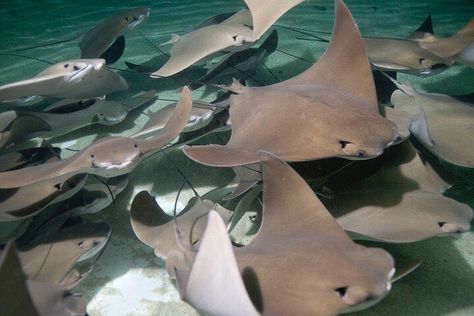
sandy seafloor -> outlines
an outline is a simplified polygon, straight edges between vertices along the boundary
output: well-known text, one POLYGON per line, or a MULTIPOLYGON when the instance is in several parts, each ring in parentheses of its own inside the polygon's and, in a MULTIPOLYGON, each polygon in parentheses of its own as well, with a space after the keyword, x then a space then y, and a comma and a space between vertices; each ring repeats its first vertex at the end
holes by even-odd
MULTIPOLYGON (((127 34, 127 47, 123 57, 113 68, 126 69, 124 61, 140 63, 159 55, 150 43, 157 44, 167 41, 172 31, 181 35, 193 26, 213 15, 240 9, 244 4, 240 0, 198 1, 173 0, 161 1, 92 1, 2 0, 0 8, 0 85, 32 76, 48 66, 40 61, 5 55, 17 49, 79 36, 106 16, 123 9, 142 6, 151 6, 151 18, 139 29, 146 39, 136 31, 127 34)), ((138 166, 130 175, 130 185, 116 198, 116 204, 95 215, 87 217, 88 221, 105 221, 111 225, 113 231, 109 244, 94 270, 76 290, 89 300, 88 312, 91 316, 110 315, 196 315, 195 311, 181 300, 164 270, 164 262, 153 255, 153 251, 138 240, 131 230, 128 213, 131 200, 138 191, 146 189, 156 196, 165 209, 171 207, 182 180, 161 153, 138 166)), ((474 315, 474 234, 472 231, 455 238, 437 238, 410 244, 385 246, 391 253, 424 258, 423 264, 413 273, 395 284, 390 294, 376 306, 356 315, 474 315)), ((474 16, 474 2, 470 0, 443 1, 437 0, 414 1, 406 0, 387 1, 347 0, 347 4, 359 25, 362 34, 368 36, 405 37, 419 25, 428 13, 432 13, 435 32, 440 35, 450 35, 474 16)), ((313 31, 331 32, 333 17, 333 1, 308 0, 292 10, 276 23, 313 31)), ((465 94, 474 92, 474 69, 454 65, 449 71, 433 77, 421 79, 407 75, 399 76, 403 80, 408 80, 418 88, 431 92, 465 94)), ((234 177, 230 170, 204 167, 190 161, 178 150, 170 150, 168 153, 201 194, 228 182, 234 177)), ((128 135, 137 130, 146 122, 147 116, 140 113, 132 113, 125 122, 112 128, 90 127, 68 135, 56 141, 77 140, 70 148, 82 148, 96 138, 110 133, 128 135)), ((172 79, 154 79, 127 71, 119 71, 129 82, 132 92, 156 88, 161 98, 176 99, 181 86, 193 75, 192 71, 172 79)), ((306 36, 279 28, 279 50, 313 61, 321 55, 326 44, 295 39, 306 36)), ((79 58, 78 39, 62 44, 24 51, 20 53, 52 62, 79 58)), ((307 68, 311 64, 277 51, 267 59, 266 64, 281 80, 291 77, 307 68)), ((456 184, 447 194, 474 206, 474 171, 446 166, 457 174, 456 184)), ((255 77, 259 83, 269 84, 275 81, 264 68, 260 68, 255 77)), ((193 92, 193 97, 212 100, 213 94, 201 89, 193 92)), ((169 102, 158 101, 149 108, 155 111, 169 102)), ((193 195, 187 190, 181 197, 182 204, 193 195)), ((15 225, 1 225, 2 236, 15 225)), ((165 60, 161 56, 155 64, 161 65, 165 60)), ((327 39, 330 35, 319 34, 327 39)))

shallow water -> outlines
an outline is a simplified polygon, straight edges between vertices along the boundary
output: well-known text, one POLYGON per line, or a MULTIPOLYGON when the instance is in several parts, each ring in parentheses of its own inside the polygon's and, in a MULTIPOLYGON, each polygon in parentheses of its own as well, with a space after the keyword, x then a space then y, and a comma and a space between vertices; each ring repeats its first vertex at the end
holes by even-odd
MULTIPOLYGON (((16 0, 12 1, 0 1, 0 85, 30 77, 47 67, 47 63, 8 54, 29 56, 53 63, 80 56, 77 39, 55 45, 21 51, 16 50, 78 37, 106 16, 118 11, 133 7, 147 6, 151 8, 151 14, 147 22, 137 30, 127 34, 127 47, 121 60, 113 65, 128 81, 133 91, 156 89, 161 98, 176 99, 182 83, 191 73, 180 76, 175 81, 168 79, 153 79, 127 71, 124 61, 141 63, 159 55, 154 45, 167 41, 173 32, 182 34, 205 19, 215 14, 238 10, 243 6, 243 1, 234 0, 206 1, 172 0, 162 1, 37 1, 16 0)), ((168 279, 163 262, 154 256, 152 251, 136 239, 130 227, 128 212, 131 199, 139 190, 148 189, 159 198, 165 208, 171 206, 182 180, 161 153, 143 163, 131 173, 129 187, 117 197, 116 204, 86 219, 92 221, 103 220, 112 225, 113 233, 109 244, 95 269, 76 290, 91 301, 88 311, 91 316, 110 315, 195 315, 193 309, 181 302, 175 289, 168 279)), ((357 314, 366 315, 474 315, 474 233, 470 231, 458 238, 437 238, 413 244, 386 246, 391 252, 425 259, 421 267, 412 274, 396 283, 388 297, 372 309, 357 314)), ((404 37, 418 27, 428 13, 432 14, 435 33, 442 35, 452 34, 474 16, 473 0, 441 1, 389 1, 348 0, 347 4, 364 35, 373 36, 404 37)), ((280 40, 278 50, 267 59, 266 65, 281 80, 294 76, 305 69, 322 54, 327 44, 313 41, 296 40, 296 37, 308 37, 292 31, 277 27, 280 40), (288 53, 307 60, 296 59, 288 53)), ((333 1, 308 0, 286 14, 276 24, 300 28, 329 39, 333 20, 333 1)), ((432 92, 455 94, 474 93, 474 70, 461 66, 455 66, 440 75, 422 79, 407 75, 400 76, 401 80, 410 80, 416 87, 432 92)), ((200 193, 228 182, 234 175, 228 170, 204 167, 191 162, 178 151, 169 151, 170 158, 183 170, 200 193)), ((78 141, 72 148, 81 148, 97 137, 108 133, 129 135, 145 123, 147 116, 139 113, 130 117, 124 125, 108 128, 91 127, 71 135, 78 141)), ((456 185, 448 194, 474 206, 474 172, 447 166, 458 175, 456 185)), ((276 80, 262 67, 255 77, 258 82, 268 84, 276 80)), ((211 100, 214 94, 202 89, 193 92, 193 97, 211 100)), ((149 109, 155 111, 169 102, 158 101, 149 109)), ((191 197, 192 193, 188 190, 182 194, 182 200, 191 197)))

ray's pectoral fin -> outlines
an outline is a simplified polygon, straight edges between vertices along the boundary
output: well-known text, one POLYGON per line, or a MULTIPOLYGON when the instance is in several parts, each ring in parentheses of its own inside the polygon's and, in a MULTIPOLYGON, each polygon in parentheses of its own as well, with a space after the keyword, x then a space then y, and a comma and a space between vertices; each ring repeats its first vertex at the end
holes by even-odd
POLYGON ((224 145, 218 145, 210 144, 212 145, 194 146, 184 146, 183 151, 189 158, 202 164, 210 166, 223 167, 232 167, 249 164, 254 162, 255 158, 255 154, 249 151, 234 150, 224 145))
POLYGON ((252 302, 248 294, 241 276, 228 234, 224 223, 216 211, 211 211, 208 216, 207 226, 201 243, 190 273, 187 278, 180 278, 181 273, 177 270, 176 275, 178 279, 185 279, 185 285, 180 282, 183 289, 183 298, 200 311, 205 314, 214 315, 246 315, 255 316, 259 315, 252 302))
POLYGON ((119 60, 123 54, 125 49, 125 38, 122 34, 122 36, 118 37, 114 42, 100 57, 106 61, 106 64, 112 64, 119 60))

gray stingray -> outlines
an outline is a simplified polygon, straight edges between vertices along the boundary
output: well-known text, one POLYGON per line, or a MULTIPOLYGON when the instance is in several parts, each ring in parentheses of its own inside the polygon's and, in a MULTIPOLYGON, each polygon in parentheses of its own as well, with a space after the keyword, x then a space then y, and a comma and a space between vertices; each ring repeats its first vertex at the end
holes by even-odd
POLYGON ((474 67, 474 55, 472 47, 474 43, 474 19, 471 19, 467 24, 456 33, 450 37, 442 38, 437 38, 431 34, 427 34, 424 37, 417 39, 421 48, 425 49, 433 54, 442 58, 454 58, 458 61, 474 67))
MULTIPOLYGON (((135 197, 132 203, 130 212, 131 224, 136 236, 145 244, 154 249, 156 255, 160 257, 165 258, 170 251, 179 247, 179 242, 176 238, 175 227, 175 223, 173 217, 164 212, 153 197, 147 191, 141 191, 135 197)), ((199 198, 192 198, 176 220, 176 224, 182 236, 190 236, 191 245, 197 243, 202 236, 205 226, 205 217, 211 209, 214 210, 222 216, 226 222, 230 219, 232 212, 213 202, 199 198)))
POLYGON ((83 36, 79 45, 81 52, 81 58, 104 58, 108 64, 113 63, 118 60, 121 56, 125 47, 125 43, 124 34, 142 24, 148 17, 150 13, 150 8, 135 8, 120 12, 108 17, 89 31, 83 36))
POLYGON ((338 2, 332 40, 324 54, 317 63, 301 74, 288 80, 265 87, 245 87, 236 82, 229 88, 237 94, 231 96, 230 117, 232 128, 231 138, 225 146, 219 145, 193 146, 184 148, 185 154, 192 159, 205 165, 229 167, 252 164, 258 162, 257 151, 262 150, 274 153, 286 161, 296 161, 313 160, 338 156, 350 159, 366 159, 376 157, 399 136, 395 124, 381 116, 378 112, 375 88, 368 60, 356 25, 348 9, 342 3, 338 2))
POLYGON ((85 108, 74 111, 63 112, 73 108, 70 102, 62 106, 57 103, 50 107, 47 112, 26 111, 26 110, 4 112, 0 114, 0 121, 4 121, 0 127, 0 146, 6 146, 12 143, 17 143, 23 140, 39 137, 45 139, 61 136, 70 132, 92 124, 111 126, 121 123, 126 117, 129 111, 146 104, 154 101, 156 92, 153 90, 147 92, 141 93, 122 103, 115 101, 109 101, 94 99, 82 102, 78 101, 78 105, 86 104, 85 108))
MULTIPOLYGON (((436 175, 426 168, 412 145, 407 141, 391 149, 387 155, 385 163, 377 173, 353 185, 344 187, 336 192, 334 199, 324 200, 326 206, 336 218, 341 227, 357 238, 399 243, 416 241, 436 236, 440 236, 469 231, 470 227, 470 222, 473 218, 473 211, 469 206, 443 196, 440 192, 446 190, 446 184, 442 181, 435 181, 432 177, 436 175)), ((354 164, 353 168, 364 168, 354 164)))
POLYGON ((61 286, 33 280, 25 280, 17 254, 13 242, 9 242, 1 253, 0 258, 0 276, 2 280, 0 288, 0 303, 2 307, 2 314, 7 315, 49 316, 51 315, 60 316, 84 316, 86 313, 86 303, 81 296, 68 290, 61 286))
POLYGON ((305 0, 270 0, 266 1, 250 0, 244 0, 249 9, 244 9, 231 16, 227 19, 217 24, 210 24, 194 30, 182 36, 174 35, 168 43, 173 44, 170 58, 163 67, 151 74, 151 77, 167 77, 177 73, 187 68, 193 64, 206 57, 219 51, 240 50, 247 47, 258 40, 269 27, 280 17, 286 12, 305 0))
POLYGON ((368 248, 355 244, 339 226, 303 179, 284 162, 271 154, 260 152, 263 174, 263 220, 261 228, 251 243, 243 247, 232 249, 226 229, 216 212, 209 213, 208 224, 194 260, 191 249, 182 254, 175 252, 167 263, 168 270, 175 270, 178 288, 183 299, 205 314, 217 315, 332 315, 364 308, 375 303, 387 294, 391 286, 390 280, 395 271, 392 257, 382 249, 368 248))
POLYGON ((55 162, 43 164, 17 170, 8 171, 0 173, 0 188, 15 188, 20 187, 41 181, 62 176, 71 176, 77 174, 86 173, 93 174, 105 177, 113 177, 129 173, 133 170, 145 155, 149 155, 158 151, 178 136, 188 121, 192 107, 191 91, 185 86, 181 95, 180 100, 173 114, 164 128, 151 138, 146 140, 135 139, 130 137, 106 137, 94 142, 69 158, 55 162))
POLYGON ((37 214, 42 211, 47 207, 61 202, 68 199, 78 193, 85 183, 87 176, 86 174, 77 174, 79 175, 68 176, 57 178, 49 179, 21 187, 20 188, 0 190, 0 221, 9 221, 18 220, 30 217, 37 214))
POLYGON ((65 228, 53 234, 42 237, 20 248, 18 254, 22 267, 23 271, 28 279, 59 284, 69 275, 75 264, 82 259, 102 250, 105 246, 110 236, 111 230, 109 225, 105 223, 84 223, 65 228))
POLYGON ((61 62, 53 65, 47 68, 32 78, 0 86, 0 101, 12 100, 27 96, 36 96, 34 95, 64 98, 91 98, 101 96, 109 93, 129 89, 126 81, 118 74, 108 69, 103 59, 77 59, 61 62))
POLYGON ((406 112, 410 118, 411 122, 410 129, 412 133, 426 148, 440 159, 461 167, 474 168, 474 148, 471 142, 471 135, 474 135, 474 104, 461 101, 451 96, 440 94, 419 92, 407 85, 398 85, 403 90, 397 90, 392 94, 391 101, 397 110, 406 112))

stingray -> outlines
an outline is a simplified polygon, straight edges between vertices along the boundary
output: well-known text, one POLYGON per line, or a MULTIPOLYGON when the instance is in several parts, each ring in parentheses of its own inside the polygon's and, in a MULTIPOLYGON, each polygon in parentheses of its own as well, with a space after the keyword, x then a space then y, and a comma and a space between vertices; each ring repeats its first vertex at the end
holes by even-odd
POLYGON ((0 171, 3 171, 21 168, 22 167, 28 164, 35 164, 42 163, 54 157, 59 157, 60 149, 56 147, 42 146, 43 147, 30 148, 12 152, 4 153, 0 154, 0 171))
POLYGON ((133 97, 122 104, 116 101, 108 101, 95 99, 89 100, 83 102, 79 101, 79 105, 86 105, 85 108, 64 113, 64 110, 70 110, 73 108, 71 103, 67 103, 62 106, 58 103, 46 109, 47 112, 26 111, 24 110, 4 112, 0 114, 0 118, 5 117, 5 124, 0 125, 0 146, 4 146, 24 140, 39 137, 45 139, 52 138, 63 135, 78 129, 94 124, 109 126, 117 125, 125 119, 129 111, 146 104, 148 104, 156 99, 154 90, 142 93, 133 97))
POLYGON ((0 173, 0 188, 15 188, 20 187, 41 181, 62 176, 70 176, 83 173, 93 174, 109 178, 129 173, 133 170, 145 155, 150 155, 158 151, 178 136, 188 121, 191 111, 192 105, 191 92, 186 86, 181 95, 180 100, 173 114, 164 128, 151 138, 146 140, 135 139, 130 137, 106 137, 94 142, 69 158, 54 162, 21 169, 3 172, 0 173))
POLYGON ((25 280, 20 265, 13 242, 9 242, 1 253, 0 260, 0 275, 2 282, 0 288, 0 303, 2 307, 2 313, 6 315, 51 316, 49 315, 62 316, 77 316, 86 314, 86 303, 81 296, 68 290, 61 286, 38 281, 29 280, 25 280))
POLYGON ((215 212, 209 214, 207 227, 191 267, 186 267, 191 249, 182 255, 175 251, 167 262, 168 270, 175 270, 177 285, 182 297, 201 312, 213 315, 291 315, 331 315, 363 308, 376 302, 386 295, 390 288, 390 280, 394 272, 392 257, 382 249, 368 248, 355 244, 337 224, 302 178, 284 162, 269 153, 261 152, 264 189, 262 226, 250 244, 233 250, 223 222, 215 212))
POLYGON ((150 8, 136 8, 117 13, 106 18, 83 36, 79 45, 81 52, 81 58, 104 58, 108 64, 116 62, 122 55, 125 48, 125 39, 124 34, 142 24, 148 17, 150 13, 150 8))
POLYGON ((317 63, 301 74, 288 80, 265 87, 245 87, 235 82, 230 88, 236 94, 231 96, 230 117, 232 128, 231 138, 225 146, 219 145, 193 146, 184 148, 185 154, 193 160, 206 165, 228 167, 251 164, 258 162, 257 150, 264 150, 274 153, 286 161, 298 161, 313 160, 338 156, 350 159, 366 159, 376 157, 398 137, 395 124, 381 116, 378 112, 375 88, 370 68, 357 27, 349 11, 342 2, 338 0, 332 40, 324 54, 317 63))
POLYGON ((474 19, 471 19, 467 24, 456 33, 450 37, 444 38, 438 38, 431 34, 427 34, 424 37, 417 39, 421 48, 425 49, 433 54, 442 58, 453 58, 462 63, 466 63, 467 65, 474 66, 474 54, 472 54, 472 46, 474 43, 474 19), (468 49, 463 54, 463 52, 467 47, 468 49))
POLYGON ((103 59, 78 59, 61 62, 53 65, 47 68, 32 78, 0 86, 0 101, 12 100, 27 96, 36 96, 34 95, 62 98, 89 98, 101 96, 109 93, 128 89, 127 83, 120 75, 115 73, 108 69, 103 59))
MULTIPOLYGON (((336 218, 339 224, 355 238, 399 243, 416 241, 436 236, 440 236, 469 231, 473 213, 472 209, 466 205, 444 196, 439 193, 447 188, 446 183, 432 178, 435 174, 426 169, 423 162, 410 142, 406 141, 396 147, 391 148, 390 152, 381 157, 385 162, 377 173, 357 183, 337 190, 334 199, 322 200, 326 206, 336 218)), ((363 165, 353 165, 354 169, 365 169, 363 165)), ((346 182, 342 176, 339 181, 346 182)))
POLYGON ((474 135, 474 104, 460 101, 453 97, 441 94, 419 92, 407 85, 398 85, 403 90, 396 90, 392 95, 391 101, 395 108, 407 113, 411 120, 410 130, 417 140, 421 142, 423 146, 440 159, 461 167, 474 168, 474 148, 471 143, 471 135, 474 135))
POLYGON ((218 24, 210 24, 194 30, 182 36, 174 34, 171 40, 165 44, 173 44, 170 59, 158 70, 151 74, 151 77, 167 77, 177 73, 185 69, 206 57, 219 51, 242 50, 258 40, 273 23, 286 12, 305 0, 270 0, 265 2, 256 0, 245 0, 248 9, 244 9, 231 16, 218 24))
POLYGON ((228 77, 235 74, 234 78, 239 78, 244 75, 247 76, 251 75, 255 72, 255 68, 264 61, 265 58, 276 50, 278 43, 278 35, 276 30, 273 30, 272 32, 258 48, 251 48, 241 51, 230 53, 221 60, 215 65, 210 68, 205 75, 200 78, 194 84, 190 85, 195 89, 206 83, 214 82, 224 76, 228 77))
POLYGON ((30 217, 37 214, 42 211, 47 207, 61 202, 77 194, 84 184, 88 174, 80 174, 78 175, 68 176, 57 178, 49 179, 21 187, 20 188, 0 190, 0 221, 9 221, 18 220, 30 217))
POLYGON ((84 223, 68 227, 52 234, 41 237, 20 248, 18 254, 24 272, 27 279, 59 284, 68 277, 75 264, 83 258, 88 257, 104 248, 110 236, 111 230, 109 225, 105 223, 84 223))
MULTIPOLYGON (((141 191, 134 197, 131 207, 130 214, 131 224, 136 236, 145 244, 154 249, 156 255, 162 258, 166 258, 167 254, 172 250, 177 248, 179 243, 176 238, 173 217, 164 212, 153 197, 147 191, 141 191)), ((185 236, 190 236, 190 241, 193 245, 198 242, 202 236, 205 226, 205 216, 212 209, 219 213, 227 222, 230 219, 232 212, 213 202, 199 198, 193 198, 176 219, 176 223, 179 227, 180 233, 185 236)))

